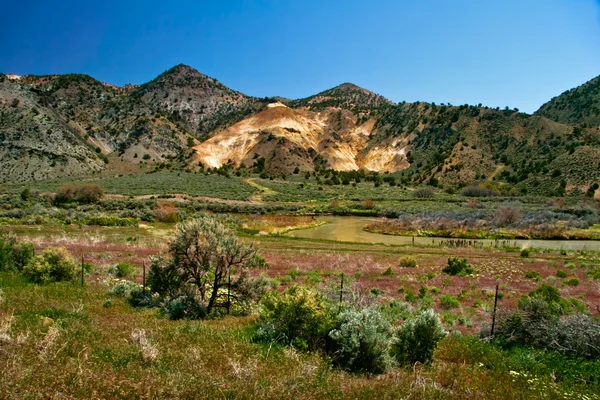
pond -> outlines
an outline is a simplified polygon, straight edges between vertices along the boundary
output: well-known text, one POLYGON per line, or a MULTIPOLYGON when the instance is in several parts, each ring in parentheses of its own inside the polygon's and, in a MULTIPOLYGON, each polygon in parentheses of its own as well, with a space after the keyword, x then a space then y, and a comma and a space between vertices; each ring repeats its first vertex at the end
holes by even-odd
MULTIPOLYGON (((288 236, 303 238, 365 243, 381 243, 395 245, 411 245, 414 238, 410 236, 396 236, 367 232, 362 229, 369 223, 379 219, 351 216, 327 216, 318 218, 329 223, 313 228, 288 232, 288 236)), ((500 245, 505 246, 561 250, 587 250, 600 251, 600 241, 594 240, 530 240, 516 239, 514 240, 501 240, 497 241, 500 245)), ((441 241, 454 240, 458 239, 435 237, 414 237, 415 245, 439 245, 441 241)), ((484 239, 476 241, 486 246, 495 244, 495 240, 484 239)))

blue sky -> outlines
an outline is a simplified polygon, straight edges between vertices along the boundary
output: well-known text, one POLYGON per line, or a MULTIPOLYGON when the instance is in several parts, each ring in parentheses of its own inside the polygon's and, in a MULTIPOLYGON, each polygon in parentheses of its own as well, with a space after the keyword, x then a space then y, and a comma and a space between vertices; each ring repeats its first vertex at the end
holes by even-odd
POLYGON ((15 8, 4 21, 3 36, 0 42, 0 71, 20 74, 83 73, 113 84, 144 83, 178 63, 187 64, 235 89, 254 96, 305 97, 344 82, 352 82, 383 95, 396 102, 417 100, 442 103, 516 107, 531 113, 547 100, 600 74, 600 0, 395 0, 209 1, 65 1, 53 2, 22 0, 17 3, 4 1, 2 11, 15 8))

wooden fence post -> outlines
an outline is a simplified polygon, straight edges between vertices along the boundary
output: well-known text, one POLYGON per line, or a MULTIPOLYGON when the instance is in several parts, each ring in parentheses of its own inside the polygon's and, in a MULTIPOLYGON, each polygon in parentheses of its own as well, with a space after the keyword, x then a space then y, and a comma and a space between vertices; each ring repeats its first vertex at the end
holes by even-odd
POLYGON ((495 297, 493 313, 492 317, 491 336, 493 337, 495 332, 495 328, 496 314, 497 310, 498 294, 499 284, 497 284, 496 287, 495 293, 495 297))

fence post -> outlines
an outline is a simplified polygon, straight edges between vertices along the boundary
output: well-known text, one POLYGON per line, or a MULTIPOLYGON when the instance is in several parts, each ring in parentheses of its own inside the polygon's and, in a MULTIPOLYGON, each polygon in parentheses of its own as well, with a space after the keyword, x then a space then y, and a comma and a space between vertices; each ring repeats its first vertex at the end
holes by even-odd
POLYGON ((495 325, 497 308, 498 294, 499 284, 497 284, 496 287, 495 293, 495 297, 493 313, 492 318, 491 335, 493 338, 495 330, 495 325))
POLYGON ((229 316, 230 312, 231 300, 230 294, 231 278, 231 272, 229 268, 228 274, 227 299, 227 313, 229 316))
POLYGON ((81 259, 81 286, 84 286, 84 256, 82 252, 81 259))
POLYGON ((341 279, 340 292, 339 301, 341 304, 343 300, 344 280, 344 274, 342 271, 341 275, 341 279))

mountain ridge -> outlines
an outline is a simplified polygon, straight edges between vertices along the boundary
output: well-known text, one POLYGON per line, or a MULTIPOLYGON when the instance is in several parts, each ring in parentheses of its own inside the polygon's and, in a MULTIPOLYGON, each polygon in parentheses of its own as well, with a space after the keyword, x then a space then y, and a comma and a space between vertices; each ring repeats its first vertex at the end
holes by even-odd
MULTIPOLYGON (((570 124, 543 110, 532 115, 511 110, 468 105, 458 106, 420 102, 395 104, 381 95, 347 82, 302 99, 256 98, 236 91, 184 64, 178 64, 143 85, 120 87, 104 83, 84 74, 9 77, 0 73, 0 132, 4 151, 0 156, 0 174, 0 180, 44 179, 59 175, 75 176, 113 168, 109 158, 136 165, 176 162, 182 169, 219 168, 227 164, 252 166, 258 158, 264 158, 265 174, 286 174, 297 169, 308 171, 319 169, 357 170, 397 173, 404 183, 427 183, 452 187, 477 183, 511 185, 524 192, 540 186, 545 192, 585 191, 599 176, 586 165, 595 165, 600 143, 598 128, 589 124, 570 124), (24 116, 39 112, 63 133, 53 144, 47 144, 46 156, 37 156, 34 147, 38 121, 24 116), (19 174, 19 167, 39 158, 39 165, 48 165, 45 175, 19 174), (66 157, 59 169, 45 158, 60 157, 66 157), (15 143, 29 143, 28 150, 15 150, 15 143), (12 107, 15 97, 22 107, 12 107), (85 165, 80 159, 96 160, 85 165)), ((587 108, 577 105, 580 115, 594 117, 595 103, 587 108)))

